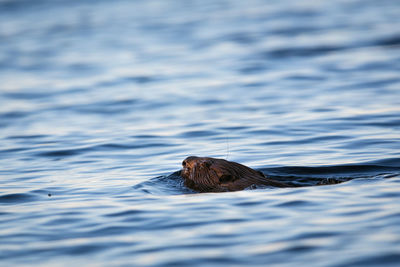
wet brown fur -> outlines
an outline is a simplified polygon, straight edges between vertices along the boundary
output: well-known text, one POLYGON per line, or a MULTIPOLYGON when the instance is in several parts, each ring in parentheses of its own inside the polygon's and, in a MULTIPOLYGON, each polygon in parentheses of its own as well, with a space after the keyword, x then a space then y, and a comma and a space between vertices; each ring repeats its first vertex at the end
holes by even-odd
POLYGON ((199 192, 221 192, 242 190, 253 185, 264 185, 278 187, 291 187, 288 185, 265 177, 263 173, 260 172, 238 163, 221 159, 206 157, 200 157, 190 156, 183 161, 182 164, 183 168, 181 172, 181 175, 184 179, 185 186, 199 192))

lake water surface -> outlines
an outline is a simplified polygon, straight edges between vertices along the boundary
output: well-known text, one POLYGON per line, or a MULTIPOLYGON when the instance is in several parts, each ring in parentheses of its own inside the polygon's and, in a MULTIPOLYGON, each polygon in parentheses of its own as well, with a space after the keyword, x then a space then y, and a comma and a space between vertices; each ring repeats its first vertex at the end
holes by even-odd
POLYGON ((256 1, 160 1, 132 1, 0 0, 0 261, 2 266, 28 265, 43 266, 244 266, 400 266, 400 2, 395 0, 371 1, 256 1), (182 160, 190 155, 219 157, 239 162, 281 179, 340 179, 346 182, 334 185, 293 188, 268 188, 226 193, 199 194, 186 189, 176 171, 180 170, 182 160))

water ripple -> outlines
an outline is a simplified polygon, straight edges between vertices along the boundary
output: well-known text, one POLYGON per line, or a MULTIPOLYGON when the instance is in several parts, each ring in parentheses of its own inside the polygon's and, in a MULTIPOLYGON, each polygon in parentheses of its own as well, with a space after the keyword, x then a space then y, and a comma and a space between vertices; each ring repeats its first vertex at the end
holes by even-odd
POLYGON ((25 193, 15 193, 13 194, 9 194, 1 195, 0 198, 0 202, 6 204, 16 204, 34 201, 38 199, 36 195, 25 193))

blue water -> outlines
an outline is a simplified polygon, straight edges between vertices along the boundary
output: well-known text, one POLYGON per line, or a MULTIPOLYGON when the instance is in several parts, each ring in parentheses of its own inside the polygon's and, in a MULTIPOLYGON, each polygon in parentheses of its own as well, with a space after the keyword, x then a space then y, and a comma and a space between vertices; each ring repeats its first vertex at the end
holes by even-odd
POLYGON ((0 262, 2 266, 28 265, 43 266, 212 266, 398 266, 400 262, 400 1, 310 1, 183 1, 93 1, 1 0, 0 6, 0 262), (345 182, 335 185, 246 190, 238 192, 197 194, 184 187, 176 172, 180 170, 182 160, 190 155, 218 157, 242 163, 277 179, 303 181, 334 179, 345 182))

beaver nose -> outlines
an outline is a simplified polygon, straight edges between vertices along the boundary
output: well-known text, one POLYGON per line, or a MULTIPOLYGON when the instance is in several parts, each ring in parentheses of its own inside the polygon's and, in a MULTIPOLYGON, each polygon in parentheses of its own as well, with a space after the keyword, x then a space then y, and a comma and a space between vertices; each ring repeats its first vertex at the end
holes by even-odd
POLYGON ((186 161, 185 159, 182 163, 182 166, 185 167, 186 167, 186 161))

